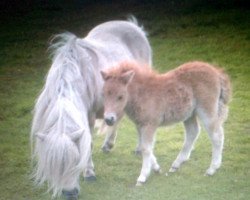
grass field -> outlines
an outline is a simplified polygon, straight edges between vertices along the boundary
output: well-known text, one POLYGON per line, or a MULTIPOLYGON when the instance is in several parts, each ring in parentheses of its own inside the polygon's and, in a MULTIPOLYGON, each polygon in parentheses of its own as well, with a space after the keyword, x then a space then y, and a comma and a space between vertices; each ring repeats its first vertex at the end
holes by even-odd
POLYGON ((149 39, 153 49, 154 67, 161 72, 174 68, 186 61, 195 60, 203 60, 223 67, 230 76, 233 87, 233 97, 228 120, 225 124, 225 140, 223 165, 216 175, 212 177, 202 176, 210 163, 211 151, 211 146, 206 133, 202 131, 190 160, 177 173, 164 176, 181 148, 183 140, 183 128, 181 124, 158 130, 155 153, 164 173, 159 175, 152 173, 147 183, 142 187, 135 187, 135 183, 141 167, 141 158, 136 156, 132 153, 135 148, 137 139, 134 126, 127 118, 120 124, 116 146, 110 154, 103 154, 100 150, 104 137, 94 135, 94 149, 93 156, 98 181, 91 183, 86 183, 81 178, 81 188, 80 199, 89 200, 152 200, 192 200, 196 199, 201 200, 245 200, 250 199, 250 23, 249 19, 250 11, 246 9, 226 8, 220 9, 182 5, 157 4, 124 4, 124 5, 104 3, 100 5, 93 4, 74 9, 65 9, 57 7, 38 8, 25 14, 17 13, 3 17, 4 25, 1 25, 0 40, 1 45, 0 54, 0 200, 41 200, 50 199, 50 194, 46 193, 46 187, 39 188, 35 187, 29 178, 30 170, 30 155, 29 134, 34 102, 44 83, 44 77, 51 64, 47 50, 49 38, 54 34, 67 30, 77 34, 82 37, 93 27, 99 23, 113 19, 123 19, 128 14, 133 13, 149 34, 149 39))

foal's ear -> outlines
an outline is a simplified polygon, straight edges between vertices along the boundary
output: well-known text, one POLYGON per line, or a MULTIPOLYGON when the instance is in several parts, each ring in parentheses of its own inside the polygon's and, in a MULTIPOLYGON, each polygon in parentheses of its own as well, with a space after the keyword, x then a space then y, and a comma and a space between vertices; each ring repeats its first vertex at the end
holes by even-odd
POLYGON ((133 70, 130 70, 122 74, 121 79, 124 84, 128 84, 133 78, 135 73, 133 70))
POLYGON ((109 76, 108 73, 102 70, 100 72, 104 81, 108 80, 109 76))

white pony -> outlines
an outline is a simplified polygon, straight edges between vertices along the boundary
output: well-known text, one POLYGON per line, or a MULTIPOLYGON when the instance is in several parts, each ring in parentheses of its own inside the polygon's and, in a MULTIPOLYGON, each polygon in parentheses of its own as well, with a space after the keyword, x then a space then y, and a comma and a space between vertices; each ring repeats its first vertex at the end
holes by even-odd
MULTIPOLYGON (((36 165, 34 175, 36 181, 40 184, 47 183, 49 188, 53 193, 53 197, 59 195, 63 192, 67 199, 77 199, 79 190, 79 179, 80 175, 84 170, 84 178, 95 178, 94 167, 91 156, 91 150, 92 132, 96 118, 102 117, 103 105, 102 92, 103 82, 100 71, 123 60, 136 60, 143 63, 151 64, 151 49, 145 33, 135 22, 121 21, 111 21, 99 25, 92 29, 86 37, 81 39, 70 33, 66 33, 56 36, 54 40, 56 41, 51 47, 54 51, 53 63, 48 73, 45 85, 35 105, 31 134, 31 140, 33 148, 33 157, 36 161, 36 165)), ((108 151, 113 146, 116 134, 116 127, 113 127, 106 137, 103 147, 103 151, 108 151)))

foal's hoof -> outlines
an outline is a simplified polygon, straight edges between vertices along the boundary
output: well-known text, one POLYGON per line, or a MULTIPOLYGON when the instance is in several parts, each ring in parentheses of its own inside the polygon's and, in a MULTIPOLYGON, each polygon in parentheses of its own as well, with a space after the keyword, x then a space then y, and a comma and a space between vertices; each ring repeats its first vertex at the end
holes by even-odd
POLYGON ((145 182, 143 182, 137 181, 136 186, 143 186, 145 182))
POLYGON ((171 167, 169 170, 170 173, 173 173, 177 171, 178 169, 179 168, 171 167))
POLYGON ((102 146, 102 149, 103 153, 109 153, 114 146, 113 144, 106 144, 102 146))
POLYGON ((146 181, 146 176, 140 175, 137 180, 136 186, 142 186, 146 181))
POLYGON ((96 176, 87 176, 89 177, 84 177, 84 180, 88 182, 96 181, 97 180, 96 176))
POLYGON ((78 189, 74 188, 76 189, 74 189, 70 191, 63 190, 62 192, 64 197, 65 197, 66 200, 78 200, 78 193, 79 193, 78 189))
POLYGON ((209 168, 204 175, 205 176, 213 176, 215 174, 216 170, 216 169, 209 168))
POLYGON ((153 169, 156 174, 162 174, 162 172, 161 168, 156 168, 158 169, 153 169))
POLYGON ((105 154, 110 153, 111 149, 109 149, 109 148, 105 146, 103 147, 102 148, 103 153, 107 153, 105 154))

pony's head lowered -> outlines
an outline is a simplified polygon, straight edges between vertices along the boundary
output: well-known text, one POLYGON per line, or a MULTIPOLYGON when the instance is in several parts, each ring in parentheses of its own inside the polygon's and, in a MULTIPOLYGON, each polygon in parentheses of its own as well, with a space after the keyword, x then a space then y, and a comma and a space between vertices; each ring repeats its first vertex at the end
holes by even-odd
POLYGON ((36 169, 34 173, 35 180, 40 184, 47 182, 50 188, 53 192, 54 196, 61 193, 63 189, 73 190, 79 188, 78 181, 79 175, 85 167, 91 151, 91 137, 90 133, 87 113, 94 96, 93 92, 89 91, 91 86, 89 85, 95 85, 90 78, 84 77, 93 75, 92 67, 89 63, 90 59, 85 49, 81 47, 81 42, 77 37, 72 34, 63 34, 58 36, 59 40, 51 46, 54 48, 54 56, 52 65, 48 73, 45 85, 35 105, 31 135, 32 143, 34 143, 33 157, 35 157, 37 161, 36 169))

